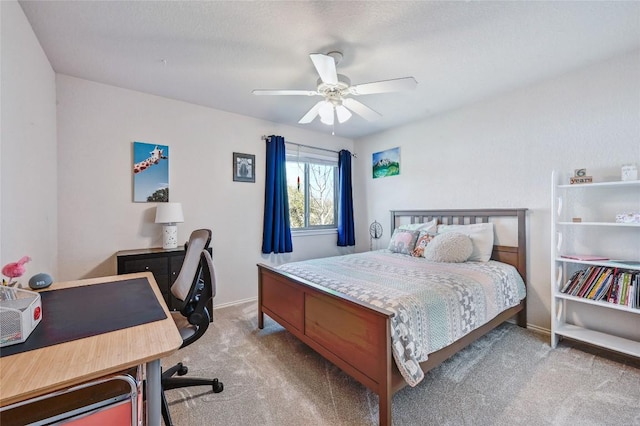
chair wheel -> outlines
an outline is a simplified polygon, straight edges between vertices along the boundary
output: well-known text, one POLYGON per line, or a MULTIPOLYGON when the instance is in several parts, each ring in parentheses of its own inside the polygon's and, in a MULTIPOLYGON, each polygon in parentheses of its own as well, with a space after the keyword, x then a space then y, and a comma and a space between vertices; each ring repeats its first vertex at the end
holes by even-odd
POLYGON ((186 366, 182 365, 181 365, 177 372, 177 375, 180 376, 186 375, 188 372, 188 368, 186 366))
POLYGON ((219 393, 223 391, 224 387, 222 382, 220 382, 217 378, 213 380, 213 386, 212 386, 214 394, 215 393, 219 393))

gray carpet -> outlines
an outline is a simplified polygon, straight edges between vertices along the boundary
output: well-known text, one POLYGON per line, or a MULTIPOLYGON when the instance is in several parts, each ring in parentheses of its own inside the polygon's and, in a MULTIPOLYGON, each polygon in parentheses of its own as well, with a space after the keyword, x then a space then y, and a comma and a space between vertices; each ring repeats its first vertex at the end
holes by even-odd
MULTIPOLYGON (((424 380, 414 388, 407 387, 395 394, 393 401, 393 425, 640 425, 640 362, 586 347, 561 343, 557 349, 551 349, 547 337, 509 324, 504 324, 427 374, 424 380)), ((172 417, 176 425, 262 425, 273 426, 304 425, 376 425, 378 418, 377 396, 330 364, 266 316, 265 330, 257 330, 257 306, 255 302, 214 310, 214 322, 203 338, 162 361, 165 367, 183 360, 188 367, 190 376, 217 377, 226 385, 222 393, 214 394, 206 387, 167 391, 172 417)))

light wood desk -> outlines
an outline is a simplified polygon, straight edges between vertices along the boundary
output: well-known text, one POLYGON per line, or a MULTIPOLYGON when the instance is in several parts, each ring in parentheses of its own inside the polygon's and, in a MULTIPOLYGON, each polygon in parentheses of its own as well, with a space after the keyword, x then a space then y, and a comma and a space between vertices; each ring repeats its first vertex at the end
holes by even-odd
MULTIPOLYGON (((0 406, 5 406, 32 398, 125 370, 132 367, 146 363, 146 384, 147 424, 155 426, 161 424, 161 376, 160 359, 176 351, 182 345, 182 339, 151 273, 148 272, 56 283, 44 291, 54 291, 60 289, 105 283, 143 277, 147 278, 160 304, 167 315, 166 319, 93 336, 39 349, 0 358, 0 406)), ((43 307, 43 321, 46 321, 46 307, 43 307)))

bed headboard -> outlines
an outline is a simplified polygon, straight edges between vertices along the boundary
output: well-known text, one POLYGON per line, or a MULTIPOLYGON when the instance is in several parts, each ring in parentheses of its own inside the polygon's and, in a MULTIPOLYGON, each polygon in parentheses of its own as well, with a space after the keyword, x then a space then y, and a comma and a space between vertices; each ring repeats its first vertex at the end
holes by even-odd
POLYGON ((516 220, 516 230, 509 230, 512 243, 508 245, 494 245, 491 259, 513 265, 519 272, 526 285, 526 213, 527 209, 519 208, 517 209, 472 209, 450 210, 391 210, 391 231, 403 223, 423 223, 437 218, 439 224, 468 224, 493 222, 502 218, 512 218, 516 220))

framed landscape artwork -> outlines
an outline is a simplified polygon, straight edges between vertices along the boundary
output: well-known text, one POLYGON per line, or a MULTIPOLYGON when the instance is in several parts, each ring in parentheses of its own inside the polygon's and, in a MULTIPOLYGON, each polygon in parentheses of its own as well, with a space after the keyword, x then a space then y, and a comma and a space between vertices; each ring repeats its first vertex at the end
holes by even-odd
POLYGON ((151 144, 142 142, 133 142, 133 202, 169 202, 169 147, 164 145, 151 144))
POLYGON ((400 147, 394 148, 372 154, 372 175, 374 179, 384 177, 399 175, 400 171, 400 147))

